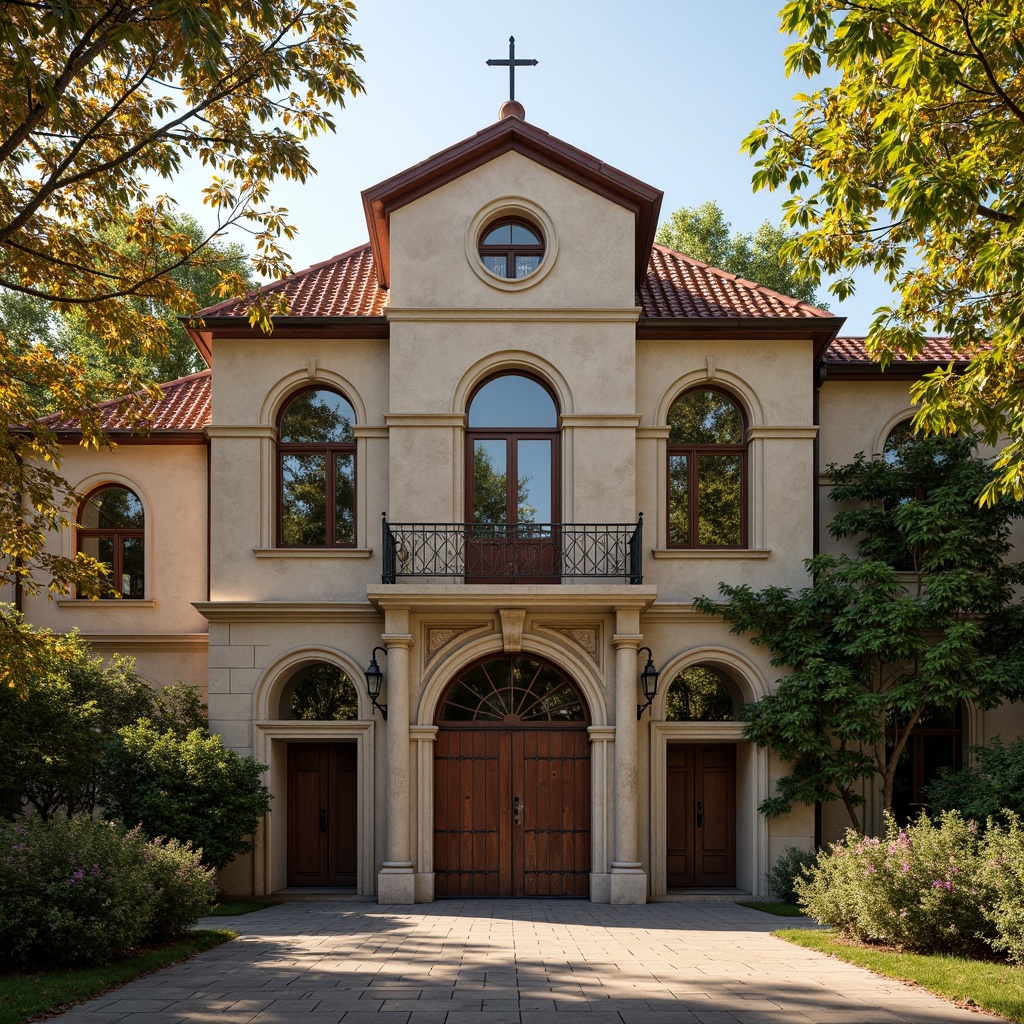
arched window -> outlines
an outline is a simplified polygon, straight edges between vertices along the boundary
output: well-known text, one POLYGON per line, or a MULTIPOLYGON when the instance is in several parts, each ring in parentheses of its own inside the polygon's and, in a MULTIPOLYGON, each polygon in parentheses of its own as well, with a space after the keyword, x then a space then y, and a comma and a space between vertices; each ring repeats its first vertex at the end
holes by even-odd
POLYGON ((746 546, 746 467, 745 418, 739 406, 727 395, 715 388, 688 391, 674 401, 669 411, 668 476, 668 542, 670 546, 695 548, 708 547, 740 548, 746 546))
POLYGON ((488 225, 481 238, 478 249, 481 261, 490 272, 504 279, 519 279, 531 274, 540 266, 545 250, 543 238, 539 230, 527 221, 514 217, 505 217, 488 225))
POLYGON ((540 580, 558 574, 558 558, 550 527, 559 518, 558 411, 553 395, 538 381, 525 375, 505 374, 486 381, 474 394, 469 404, 466 461, 466 518, 474 525, 473 540, 467 552, 467 581, 540 580))
POLYGON ((353 406, 336 391, 313 387, 294 394, 282 410, 279 422, 278 459, 279 487, 279 545, 289 547, 352 547, 356 541, 356 447, 353 430, 355 419, 353 406))
POLYGON ((340 721, 355 720, 359 718, 358 696, 354 684, 343 670, 331 664, 321 662, 299 669, 287 683, 281 695, 279 717, 283 719, 317 721, 340 721))
POLYGON ((917 436, 912 427, 912 422, 909 418, 899 422, 887 433, 883 449, 883 457, 889 464, 898 461, 900 451, 906 443, 914 440, 917 436))
POLYGON ((107 486, 93 491, 80 506, 78 518, 78 550, 94 558, 108 567, 109 574, 103 582, 104 592, 100 594, 101 598, 142 599, 145 595, 144 514, 142 503, 134 492, 124 486, 107 486))
POLYGON ((689 721, 704 722, 736 720, 736 699, 734 695, 734 684, 719 670, 703 665, 694 665, 680 671, 672 681, 666 694, 665 721, 689 721))

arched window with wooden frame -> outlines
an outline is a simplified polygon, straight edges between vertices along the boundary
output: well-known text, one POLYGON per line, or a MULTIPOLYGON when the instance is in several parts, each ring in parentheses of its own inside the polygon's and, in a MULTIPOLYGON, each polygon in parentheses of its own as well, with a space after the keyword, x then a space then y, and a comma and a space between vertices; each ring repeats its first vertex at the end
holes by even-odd
POLYGON ((747 468, 746 417, 740 405, 727 393, 717 388, 704 387, 686 391, 673 402, 668 415, 668 543, 670 547, 693 548, 742 548, 747 546, 747 468))
POLYGON ((320 386, 312 386, 293 394, 282 408, 278 423, 277 463, 278 477, 278 545, 284 547, 354 547, 356 543, 356 444, 354 435, 355 413, 351 403, 339 392, 320 386))
POLYGON ((108 485, 96 489, 87 495, 79 509, 77 525, 77 551, 96 559, 108 568, 108 575, 102 584, 101 599, 141 599, 145 597, 145 517, 142 503, 133 491, 121 485, 108 485))
POLYGON ((559 577, 558 545, 550 525, 559 521, 559 445, 558 408, 552 392, 536 378, 522 373, 503 373, 487 379, 476 390, 469 401, 466 455, 466 518, 470 526, 466 576, 476 582, 549 582, 559 577))

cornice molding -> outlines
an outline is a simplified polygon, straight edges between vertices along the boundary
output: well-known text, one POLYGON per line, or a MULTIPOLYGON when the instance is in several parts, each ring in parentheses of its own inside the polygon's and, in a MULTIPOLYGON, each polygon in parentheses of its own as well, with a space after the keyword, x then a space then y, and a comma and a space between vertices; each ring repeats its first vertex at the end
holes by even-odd
POLYGON ((265 438, 276 441, 278 434, 277 428, 269 425, 223 424, 211 424, 205 428, 205 433, 208 438, 265 438))
POLYGON ((582 585, 560 584, 531 586, 511 584, 484 585, 399 583, 370 585, 367 589, 368 601, 381 610, 402 609, 417 613, 426 612, 489 613, 497 616, 502 608, 523 607, 529 612, 555 610, 562 612, 570 606, 577 612, 594 612, 609 613, 622 609, 635 609, 641 611, 650 607, 657 599, 657 587, 652 585, 582 585))
POLYGON ((389 413, 384 416, 387 427, 426 427, 441 428, 464 427, 468 417, 464 414, 440 413, 423 413, 389 413))
POLYGON ((788 426, 756 425, 748 428, 747 433, 748 440, 764 439, 777 440, 813 440, 817 435, 820 428, 814 425, 800 426, 788 426))
POLYGON ((362 602, 209 601, 205 602, 193 602, 193 606, 210 622, 275 622, 338 623, 342 622, 381 623, 380 615, 371 605, 362 602))
POLYGON ((197 652, 206 652, 208 645, 208 635, 204 633, 160 634, 99 634, 81 633, 81 638, 87 642, 94 651, 129 653, 148 653, 169 652, 174 653, 197 652))
POLYGON ((617 322, 635 324, 641 312, 641 307, 604 307, 530 308, 504 307, 496 308, 482 307, 473 309, 442 307, 388 307, 386 314, 390 322, 510 322, 514 321, 531 322, 617 322))

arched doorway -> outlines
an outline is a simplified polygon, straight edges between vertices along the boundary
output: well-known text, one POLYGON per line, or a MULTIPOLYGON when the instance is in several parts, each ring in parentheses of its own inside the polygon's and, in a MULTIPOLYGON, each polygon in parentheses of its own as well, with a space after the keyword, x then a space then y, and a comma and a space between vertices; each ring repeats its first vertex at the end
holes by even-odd
POLYGON ((436 897, 587 897, 589 893, 590 853, 590 787, 589 710, 575 682, 554 665, 527 655, 492 655, 463 670, 443 695, 436 718, 434 848, 436 897))

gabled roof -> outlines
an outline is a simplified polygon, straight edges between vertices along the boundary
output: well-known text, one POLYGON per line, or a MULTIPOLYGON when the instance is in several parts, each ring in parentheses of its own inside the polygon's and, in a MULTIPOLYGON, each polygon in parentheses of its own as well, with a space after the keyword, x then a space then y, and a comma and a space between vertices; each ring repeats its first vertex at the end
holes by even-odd
POLYGON ((633 212, 635 217, 636 282, 638 287, 645 273, 656 229, 663 192, 552 136, 527 122, 507 104, 500 120, 470 137, 366 190, 362 194, 379 283, 387 289, 390 281, 389 221, 392 212, 509 151, 517 152, 633 212))
MULTIPOLYGON (((137 409, 143 425, 153 432, 182 434, 190 432, 200 435, 210 421, 212 385, 212 371, 206 370, 160 385, 162 398, 145 397, 137 409)), ((133 434, 138 433, 125 413, 125 400, 116 399, 100 403, 101 427, 106 432, 126 431, 133 434)), ((79 430, 80 421, 76 418, 66 419, 53 415, 41 419, 39 423, 59 434, 79 430)))

